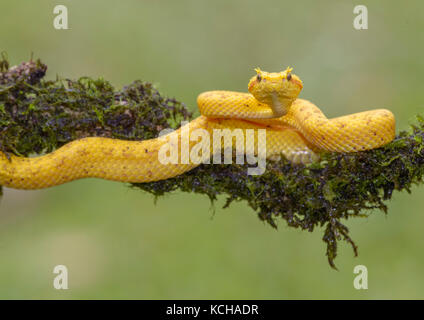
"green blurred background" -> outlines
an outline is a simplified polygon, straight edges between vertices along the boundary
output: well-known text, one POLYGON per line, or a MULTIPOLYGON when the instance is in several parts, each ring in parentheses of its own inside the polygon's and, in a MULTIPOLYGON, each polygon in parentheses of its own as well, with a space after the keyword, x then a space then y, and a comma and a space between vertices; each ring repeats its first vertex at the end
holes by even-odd
MULTIPOLYGON (((226 210, 220 209, 225 199, 219 198, 214 215, 207 197, 177 192, 160 199, 155 206, 153 197, 115 182, 87 179, 40 191, 19 191, 7 189, 0 205, 0 298, 140 298, 145 299, 228 298, 267 299, 298 298, 424 298, 424 187, 415 187, 412 193, 395 194, 389 205, 389 215, 377 211, 366 219, 349 220, 347 224, 359 247, 359 257, 355 259, 349 246, 342 243, 336 263, 340 271, 333 271, 327 263, 321 228, 312 233, 289 229, 282 220, 277 231, 259 221, 255 213, 242 202, 226 210), (54 290, 53 285, 53 267, 60 264, 67 265, 69 272, 69 290, 54 290), (353 286, 353 267, 359 263, 368 267, 369 289, 357 291, 353 286)), ((330 117, 376 108, 388 108, 395 113, 398 130, 406 128, 424 107, 424 59, 424 1, 360 1, 368 7, 369 29, 360 31, 353 29, 353 7, 360 3, 348 1, 174 1, 154 0, 111 1, 99 0, 23 1, 1 0, 0 5, 0 51, 6 50, 13 65, 29 59, 32 52, 50 66, 46 78, 53 79, 58 75, 71 78, 82 76, 104 77, 118 88, 136 79, 148 80, 156 84, 162 93, 185 102, 190 109, 196 110, 196 96, 203 91, 217 89, 244 91, 256 65, 267 71, 281 70, 290 65, 305 83, 301 97, 312 100, 330 117), (68 6, 70 30, 54 30, 53 25, 53 7, 59 4, 68 6)))

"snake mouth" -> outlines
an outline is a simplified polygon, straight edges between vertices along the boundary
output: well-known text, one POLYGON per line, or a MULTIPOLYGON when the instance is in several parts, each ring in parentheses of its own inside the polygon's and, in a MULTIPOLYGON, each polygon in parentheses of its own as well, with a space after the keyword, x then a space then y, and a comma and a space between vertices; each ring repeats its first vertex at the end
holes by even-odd
POLYGON ((292 79, 291 81, 301 89, 303 89, 303 84, 301 80, 299 79, 292 78, 292 79))

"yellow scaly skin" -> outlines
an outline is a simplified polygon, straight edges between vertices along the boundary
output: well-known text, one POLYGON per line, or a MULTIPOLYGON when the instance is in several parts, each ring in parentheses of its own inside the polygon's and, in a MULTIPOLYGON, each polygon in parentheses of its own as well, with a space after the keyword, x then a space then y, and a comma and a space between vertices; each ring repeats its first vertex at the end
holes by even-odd
MULTIPOLYGON (((0 152, 0 185, 18 189, 39 189, 57 185, 81 178, 92 177, 124 182, 150 182, 174 177, 194 168, 198 165, 193 163, 163 164, 159 161, 159 150, 166 143, 172 143, 176 141, 181 145, 182 130, 187 128, 189 133, 196 129, 205 129, 212 138, 214 129, 250 129, 255 129, 255 146, 258 129, 266 129, 266 138, 267 158, 275 158, 282 155, 294 163, 307 163, 318 159, 317 153, 322 151, 343 152, 353 152, 378 148, 393 140, 395 133, 395 119, 390 111, 382 109, 363 112, 332 119, 327 119, 320 109, 310 102, 297 98, 303 86, 301 80, 288 69, 282 72, 270 73, 256 69, 257 75, 251 78, 248 86, 250 93, 223 91, 212 91, 199 94, 198 103, 201 116, 191 121, 188 125, 161 138, 139 141, 129 141, 97 137, 82 138, 69 143, 49 154, 33 158, 20 157, 12 155, 10 160, 0 152)), ((189 141, 190 149, 199 142, 189 141)))

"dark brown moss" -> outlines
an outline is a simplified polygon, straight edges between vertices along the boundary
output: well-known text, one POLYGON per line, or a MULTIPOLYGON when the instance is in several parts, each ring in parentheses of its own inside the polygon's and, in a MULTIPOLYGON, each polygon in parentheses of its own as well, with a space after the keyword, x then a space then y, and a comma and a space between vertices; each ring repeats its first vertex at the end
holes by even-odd
MULTIPOLYGON (((338 242, 344 240, 350 243, 357 256, 357 247, 349 235, 349 230, 341 221, 354 217, 366 217, 374 208, 387 212, 386 202, 390 199, 394 190, 409 192, 412 184, 421 183, 424 171, 424 146, 423 142, 424 120, 419 116, 417 123, 410 132, 403 131, 398 134, 395 140, 383 148, 351 154, 324 154, 320 162, 309 165, 293 165, 284 160, 276 162, 268 161, 266 173, 260 176, 248 176, 246 165, 202 165, 180 176, 163 181, 131 185, 159 197, 177 189, 206 195, 213 201, 220 195, 227 195, 226 208, 234 201, 245 201, 258 215, 260 219, 276 227, 276 219, 283 218, 289 226, 312 232, 318 227, 324 227, 323 241, 328 245, 326 252, 330 265, 334 268, 338 242)), ((49 152, 72 140, 88 136, 105 136, 121 139, 140 140, 156 137, 163 128, 176 128, 181 120, 186 120, 192 117, 183 104, 173 99, 165 98, 148 82, 137 81, 119 91, 115 91, 107 81, 100 79, 81 78, 77 80, 61 79, 54 81, 42 80, 47 68, 40 60, 27 62, 11 69, 5 57, 0 62, 0 148, 5 152, 26 156, 32 153, 49 152)))

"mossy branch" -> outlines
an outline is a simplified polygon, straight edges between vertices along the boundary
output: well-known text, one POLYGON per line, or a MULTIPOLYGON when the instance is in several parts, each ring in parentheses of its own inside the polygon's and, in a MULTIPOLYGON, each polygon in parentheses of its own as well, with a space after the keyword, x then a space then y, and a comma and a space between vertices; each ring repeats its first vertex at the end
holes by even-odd
MULTIPOLYGON (((372 209, 379 209, 387 213, 386 201, 390 199, 394 190, 410 192, 412 184, 421 183, 424 171, 424 120, 417 116, 417 123, 409 132, 401 131, 393 142, 379 149, 351 154, 332 153, 323 155, 320 162, 309 165, 293 165, 284 160, 276 162, 268 161, 266 173, 260 176, 248 176, 245 165, 202 165, 189 172, 171 179, 151 183, 131 184, 135 188, 149 192, 157 197, 176 190, 205 194, 213 201, 220 195, 227 195, 226 208, 234 201, 244 201, 265 221, 275 228, 277 218, 283 218, 290 227, 299 228, 312 232, 317 227, 325 227, 323 239, 327 246, 328 261, 334 269, 338 241, 343 240, 349 242, 357 256, 357 247, 349 235, 348 228, 340 221, 353 217, 367 217, 372 209)), ((49 152, 73 140, 88 136, 105 136, 119 139, 140 140, 157 137, 162 128, 177 128, 181 120, 192 120, 192 115, 183 104, 174 99, 164 98, 149 82, 137 81, 116 92, 109 82, 102 79, 81 78, 77 80, 61 79, 50 81, 43 80, 47 67, 40 60, 26 62, 11 69, 4 54, 0 64, 0 147, 3 152, 24 156, 49 152)))

